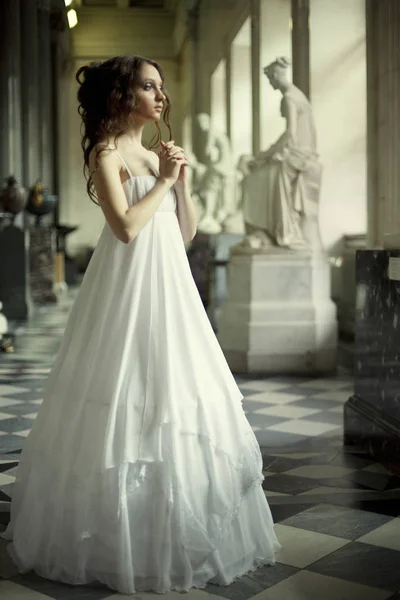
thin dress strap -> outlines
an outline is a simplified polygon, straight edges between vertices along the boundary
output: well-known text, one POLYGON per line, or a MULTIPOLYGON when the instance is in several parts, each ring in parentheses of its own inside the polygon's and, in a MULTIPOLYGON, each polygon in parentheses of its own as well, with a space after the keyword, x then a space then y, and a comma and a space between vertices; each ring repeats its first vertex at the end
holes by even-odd
POLYGON ((118 157, 122 163, 128 174, 130 178, 133 178, 133 175, 130 170, 126 162, 118 152, 116 149, 114 149, 115 153, 118 157))

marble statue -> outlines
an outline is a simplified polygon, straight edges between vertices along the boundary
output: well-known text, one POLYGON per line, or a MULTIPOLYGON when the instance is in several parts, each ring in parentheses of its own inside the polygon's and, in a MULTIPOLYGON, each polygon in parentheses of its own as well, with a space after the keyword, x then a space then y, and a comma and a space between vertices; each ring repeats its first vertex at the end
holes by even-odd
POLYGON ((302 91, 289 81, 287 69, 290 63, 286 58, 279 58, 264 68, 264 73, 268 78, 272 87, 282 93, 281 113, 286 121, 286 129, 279 139, 268 149, 251 158, 246 157, 239 163, 242 174, 242 197, 246 234, 242 242, 235 247, 234 252, 263 252, 275 246, 290 249, 323 252, 318 223, 318 210, 320 185, 322 169, 318 159, 315 126, 310 103, 302 91))
POLYGON ((200 206, 201 213, 198 225, 198 230, 203 233, 216 234, 222 231, 233 233, 240 233, 244 232, 243 217, 237 210, 236 189, 236 173, 234 169, 230 141, 226 134, 211 129, 211 122, 208 114, 202 113, 197 115, 196 122, 205 140, 203 155, 200 160, 192 154, 189 158, 192 169, 192 191, 200 206))
POLYGON ((0 302, 0 340, 2 339, 3 335, 7 333, 8 329, 8 323, 6 318, 4 314, 1 312, 2 310, 3 305, 1 301, 0 302))

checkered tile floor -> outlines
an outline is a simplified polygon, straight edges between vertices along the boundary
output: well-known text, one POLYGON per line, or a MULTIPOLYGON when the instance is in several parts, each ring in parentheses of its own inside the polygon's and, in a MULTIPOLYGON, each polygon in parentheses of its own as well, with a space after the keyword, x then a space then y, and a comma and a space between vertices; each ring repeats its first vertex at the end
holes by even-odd
MULTIPOLYGON (((258 597, 263 600, 400 600, 400 478, 387 471, 384 466, 375 463, 359 449, 342 446, 342 406, 352 392, 351 380, 345 373, 330 379, 308 379, 277 377, 262 379, 238 377, 237 381, 245 397, 243 407, 261 445, 264 462, 264 489, 274 516, 278 536, 283 546, 276 566, 262 568, 242 578, 226 588, 210 585, 203 591, 190 591, 190 597, 202 600, 209 595, 242 600, 258 597)), ((39 315, 17 339, 15 355, 0 355, 0 528, 4 529, 9 518, 9 502, 20 451, 41 403, 41 387, 57 350, 74 292, 58 306, 42 309, 39 315)), ((42 600, 50 598, 61 600, 90 600, 118 598, 118 594, 99 586, 76 588, 44 580, 34 574, 16 575, 2 541, 0 545, 0 597, 6 600, 42 600)), ((170 592, 168 599, 178 595, 170 592)), ((154 594, 139 594, 150 598, 154 594)))

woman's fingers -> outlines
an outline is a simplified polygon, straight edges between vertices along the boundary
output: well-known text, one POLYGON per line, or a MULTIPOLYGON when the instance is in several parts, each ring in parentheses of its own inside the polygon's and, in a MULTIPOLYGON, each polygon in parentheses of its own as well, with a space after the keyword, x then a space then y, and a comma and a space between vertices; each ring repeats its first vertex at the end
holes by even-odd
POLYGON ((184 152, 183 148, 176 146, 175 145, 174 141, 172 141, 165 143, 166 142, 161 142, 163 149, 169 152, 176 149, 181 150, 179 151, 184 152))

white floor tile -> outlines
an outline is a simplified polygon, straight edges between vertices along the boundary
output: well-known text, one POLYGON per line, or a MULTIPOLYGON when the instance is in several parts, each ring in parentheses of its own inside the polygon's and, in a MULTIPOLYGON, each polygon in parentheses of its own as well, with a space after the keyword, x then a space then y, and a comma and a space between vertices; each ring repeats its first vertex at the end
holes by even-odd
POLYGON ((339 466, 327 465, 304 465, 289 470, 284 473, 288 475, 292 475, 314 479, 335 478, 339 478, 344 477, 349 474, 355 471, 355 469, 348 468, 339 466))
POLYGON ((249 400, 253 402, 259 402, 261 403, 278 405, 291 403, 302 398, 302 396, 297 396, 295 395, 276 392, 271 392, 267 392, 259 393, 250 395, 245 397, 244 401, 249 400))
POLYGON ((11 385, 2 385, 4 384, 0 385, 0 397, 6 397, 12 394, 17 393, 25 392, 28 390, 27 389, 23 387, 19 387, 11 385))
POLYGON ((340 404, 340 405, 334 408, 327 409, 328 413, 329 412, 340 414, 343 414, 344 409, 342 404, 340 404))
POLYGON ((11 581, 3 580, 5 581, 0 580, 0 597, 6 600, 49 600, 50 596, 42 594, 36 591, 15 583, 11 581))
POLYGON ((345 488, 325 486, 319 486, 313 489, 297 494, 299 496, 316 495, 320 495, 337 494, 335 493, 344 494, 350 494, 365 493, 366 491, 365 489, 349 488, 345 488))
POLYGON ((14 483, 15 479, 15 477, 9 475, 4 473, 0 473, 0 486, 2 486, 14 483))
POLYGON ((308 381, 303 382, 298 385, 298 387, 301 387, 313 389, 326 391, 331 390, 336 390, 351 386, 352 382, 349 378, 349 381, 334 379, 322 378, 324 379, 319 379, 308 381))
POLYGON ((363 600, 387 600, 393 593, 323 575, 306 571, 300 571, 294 575, 256 595, 252 596, 251 600, 363 600))
POLYGON ((21 401, 13 399, 7 398, 5 395, 4 397, 0 397, 0 409, 3 407, 11 407, 16 405, 21 404, 21 401))
POLYGON ((244 388, 242 389, 254 390, 254 392, 273 392, 280 389, 282 389, 286 386, 282 382, 270 381, 263 381, 253 380, 248 382, 241 382, 239 386, 244 388))
POLYGON ((314 409, 299 407, 291 403, 281 406, 277 405, 275 406, 263 407, 252 412, 255 414, 283 417, 290 419, 295 419, 305 417, 320 412, 320 409, 314 409))
POLYGON ((12 434, 14 435, 21 436, 19 437, 25 438, 27 437, 31 430, 32 429, 27 429, 27 430, 15 432, 12 434))
POLYGON ((300 460, 310 458, 317 456, 320 456, 320 453, 298 453, 293 453, 286 454, 274 453, 270 455, 276 457, 289 458, 298 459, 300 460))
POLYGON ((381 526, 358 539, 357 542, 361 542, 378 546, 380 546, 394 550, 400 551, 400 518, 396 518, 381 526))
POLYGON ((331 391, 321 392, 311 398, 316 401, 319 399, 330 400, 338 402, 344 404, 348 400, 351 395, 351 391, 341 390, 329 390, 331 391))
POLYGON ((292 566, 299 568, 304 568, 344 546, 348 544, 349 540, 297 528, 277 523, 275 527, 277 537, 282 546, 282 550, 277 554, 277 561, 292 566))
POLYGON ((11 419, 11 418, 15 418, 15 416, 11 414, 5 413, 0 412, 0 420, 11 419))
MULTIPOLYGON (((161 596, 162 600, 182 600, 183 597, 188 600, 204 600, 207 598, 210 600, 215 600, 222 597, 215 594, 210 594, 202 590, 193 589, 189 592, 183 594, 175 591, 164 594, 161 596)), ((131 595, 127 595, 115 594, 107 597, 105 600, 121 600, 124 598, 130 598, 138 600, 143 598, 143 600, 160 600, 160 595, 155 593, 147 592, 140 592, 140 594, 131 595)))
POLYGON ((267 430, 280 431, 286 433, 290 433, 307 436, 316 436, 326 432, 338 429, 337 425, 333 425, 325 423, 319 422, 308 421, 304 419, 299 419, 297 420, 290 420, 268 427, 267 430))

